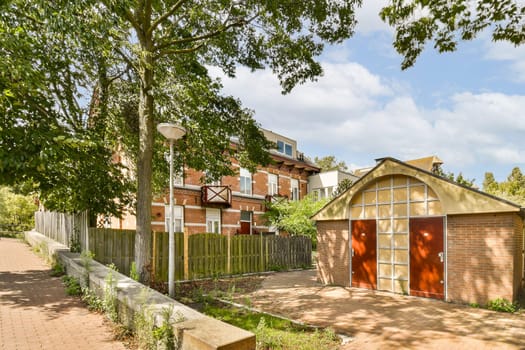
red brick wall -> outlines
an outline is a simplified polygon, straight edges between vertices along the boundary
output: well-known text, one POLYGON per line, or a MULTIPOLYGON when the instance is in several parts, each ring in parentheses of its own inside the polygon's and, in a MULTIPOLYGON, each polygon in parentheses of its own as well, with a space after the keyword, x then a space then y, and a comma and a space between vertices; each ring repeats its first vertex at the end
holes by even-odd
POLYGON ((514 295, 518 296, 523 294, 525 285, 524 286, 525 281, 523 279, 524 263, 525 263, 524 259, 523 242, 525 232, 524 231, 524 220, 516 214, 514 218, 515 243, 514 276, 514 295))
POLYGON ((339 220, 337 221, 321 221, 317 222, 317 237, 318 241, 317 246, 317 263, 318 267, 317 272, 319 280, 325 284, 332 284, 346 286, 350 286, 349 257, 349 220, 339 220))
POLYGON ((517 245, 520 239, 516 237, 516 214, 510 213, 502 214, 486 214, 456 215, 447 217, 447 237, 448 257, 447 262, 448 274, 447 278, 448 284, 448 300, 458 302, 476 302, 480 304, 485 304, 490 300, 501 297, 512 301, 517 297, 515 285, 515 268, 516 254, 519 249, 517 245))

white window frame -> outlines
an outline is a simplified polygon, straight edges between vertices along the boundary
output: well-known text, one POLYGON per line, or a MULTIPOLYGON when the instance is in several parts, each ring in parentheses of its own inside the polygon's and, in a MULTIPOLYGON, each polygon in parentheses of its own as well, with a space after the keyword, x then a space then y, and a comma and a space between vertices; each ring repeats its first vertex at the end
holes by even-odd
POLYGON ((220 234, 221 232, 221 211, 220 209, 210 208, 206 208, 206 232, 209 233, 215 233, 220 234))
MULTIPOLYGON (((183 232, 184 230, 184 207, 182 206, 174 205, 174 218, 173 225, 174 223, 174 228, 173 232, 183 232)), ((169 205, 165 205, 165 231, 169 233, 170 211, 170 207, 169 205)))
POLYGON ((268 194, 271 196, 278 195, 278 175, 269 173, 268 176, 268 194))
POLYGON ((297 179, 292 179, 290 180, 291 190, 291 199, 292 201, 296 201, 300 199, 300 193, 299 184, 299 180, 297 179))
POLYGON ((252 195, 252 175, 248 170, 244 168, 240 168, 240 193, 250 195, 252 195))
POLYGON ((281 140, 278 140, 277 143, 277 151, 280 153, 288 156, 291 157, 293 156, 293 147, 291 144, 281 140), (287 151, 289 148, 289 154, 287 151))

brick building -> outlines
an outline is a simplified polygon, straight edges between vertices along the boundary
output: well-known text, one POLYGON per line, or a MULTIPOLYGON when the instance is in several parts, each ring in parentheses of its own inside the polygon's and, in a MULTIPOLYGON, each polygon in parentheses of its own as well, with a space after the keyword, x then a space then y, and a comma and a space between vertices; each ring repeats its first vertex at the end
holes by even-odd
POLYGON ((458 302, 475 302, 483 304, 490 300, 500 297, 515 301, 523 290, 524 277, 524 218, 525 210, 518 205, 473 189, 456 184, 419 167, 391 158, 384 158, 342 195, 333 200, 314 216, 318 230, 318 277, 324 283, 373 289, 458 302))
MULTIPOLYGON (((270 151, 272 163, 264 167, 258 167, 256 173, 251 173, 246 169, 240 167, 234 159, 232 167, 236 170, 237 175, 224 177, 217 182, 205 184, 200 181, 204 177, 202 172, 187 168, 174 181, 174 217, 175 233, 186 229, 190 234, 208 232, 232 235, 237 234, 249 234, 272 231, 267 225, 262 217, 265 211, 265 202, 280 196, 295 200, 303 198, 307 193, 308 176, 319 172, 319 168, 307 160, 302 153, 298 151, 296 141, 268 130, 262 130, 267 138, 277 144, 277 149, 270 151)), ((167 194, 164 198, 156 198, 152 204, 152 229, 159 231, 168 231, 169 215, 169 198, 167 194)), ((128 217, 121 220, 113 219, 110 226, 117 228, 135 228, 134 217, 128 217)))

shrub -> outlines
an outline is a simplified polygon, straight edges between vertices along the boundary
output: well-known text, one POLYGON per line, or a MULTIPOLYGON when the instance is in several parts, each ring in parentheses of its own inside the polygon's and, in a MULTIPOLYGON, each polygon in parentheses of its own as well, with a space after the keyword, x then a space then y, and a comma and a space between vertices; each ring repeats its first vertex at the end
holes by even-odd
POLYGON ((495 311, 512 313, 517 311, 518 309, 518 305, 509 301, 509 300, 502 298, 498 298, 488 302, 487 307, 489 309, 495 311))
POLYGON ((62 279, 66 287, 66 293, 69 295, 73 296, 77 296, 81 295, 82 292, 81 287, 79 282, 76 278, 69 276, 65 275, 62 279))

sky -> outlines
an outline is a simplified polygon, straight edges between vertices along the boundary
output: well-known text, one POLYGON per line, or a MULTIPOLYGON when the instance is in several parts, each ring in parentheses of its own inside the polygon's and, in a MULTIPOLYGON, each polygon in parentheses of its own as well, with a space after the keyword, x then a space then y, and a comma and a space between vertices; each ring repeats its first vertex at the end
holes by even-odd
POLYGON ((296 87, 290 94, 282 95, 277 79, 269 70, 253 72, 240 67, 234 79, 222 78, 225 93, 239 97, 245 107, 255 110, 255 118, 262 127, 297 140, 299 150, 311 158, 333 155, 353 169, 375 165, 375 159, 388 156, 404 160, 436 155, 444 161, 443 170, 462 174, 481 187, 485 172, 491 171, 498 181, 503 181, 517 165, 525 172, 525 105, 525 46, 516 48, 509 44, 492 42, 490 36, 482 34, 474 41, 461 43, 455 53, 439 54, 430 47, 420 56, 414 67, 404 71, 400 69, 402 58, 392 47, 393 31, 379 19, 378 13, 384 0, 366 2, 358 12, 358 23, 355 36, 340 45, 327 47, 320 59, 325 73, 315 82, 309 82, 296 87))

